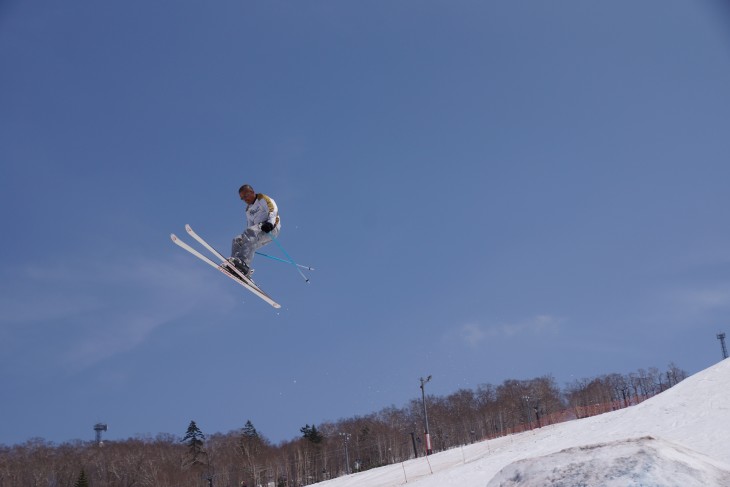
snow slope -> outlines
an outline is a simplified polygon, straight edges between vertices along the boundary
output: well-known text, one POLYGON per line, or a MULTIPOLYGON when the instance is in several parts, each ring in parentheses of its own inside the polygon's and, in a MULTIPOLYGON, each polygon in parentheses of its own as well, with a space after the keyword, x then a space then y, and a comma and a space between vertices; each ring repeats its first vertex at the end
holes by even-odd
POLYGON ((730 360, 726 360, 688 378, 674 387, 639 405, 593 417, 545 427, 541 429, 478 443, 406 462, 335 479, 317 484, 328 487, 384 487, 406 484, 421 487, 519 487, 634 487, 730 487, 730 360))

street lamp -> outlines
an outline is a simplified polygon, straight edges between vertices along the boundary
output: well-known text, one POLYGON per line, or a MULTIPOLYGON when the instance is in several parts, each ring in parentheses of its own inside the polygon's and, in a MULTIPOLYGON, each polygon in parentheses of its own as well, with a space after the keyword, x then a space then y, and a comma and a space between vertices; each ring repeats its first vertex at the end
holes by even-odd
POLYGON ((420 387, 422 391, 422 397, 424 412, 425 434, 426 454, 429 455, 432 453, 431 443, 428 423, 428 419, 425 398, 425 384, 431 380, 432 376, 430 374, 426 379, 420 378, 421 383, 420 387))

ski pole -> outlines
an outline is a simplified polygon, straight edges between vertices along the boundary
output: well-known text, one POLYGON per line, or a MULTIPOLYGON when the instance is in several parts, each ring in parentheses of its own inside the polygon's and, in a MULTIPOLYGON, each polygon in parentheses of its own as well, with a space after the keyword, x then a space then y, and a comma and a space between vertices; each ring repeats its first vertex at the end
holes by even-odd
POLYGON ((280 243, 279 244, 278 238, 273 235, 270 234, 270 235, 272 239, 289 260, 288 262, 294 266, 305 281, 305 282, 309 283, 309 280, 304 274, 296 263, 289 255, 280 243))
MULTIPOLYGON (((285 263, 291 264, 292 263, 288 260, 282 259, 281 258, 265 254, 257 251, 256 254, 261 256, 267 258, 285 263)), ((314 268, 309 266, 298 264, 295 265, 297 266, 311 271, 315 270, 314 268)))

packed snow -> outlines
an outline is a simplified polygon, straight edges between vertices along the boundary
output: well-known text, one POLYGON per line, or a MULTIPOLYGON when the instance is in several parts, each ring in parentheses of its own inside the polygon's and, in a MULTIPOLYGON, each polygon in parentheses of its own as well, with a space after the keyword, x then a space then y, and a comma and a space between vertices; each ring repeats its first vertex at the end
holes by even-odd
POLYGON ((688 378, 674 387, 636 406, 584 419, 548 426, 527 432, 464 446, 440 453, 323 482, 317 485, 325 487, 383 487, 407 484, 416 487, 599 487, 730 487, 730 360, 726 360, 688 378))

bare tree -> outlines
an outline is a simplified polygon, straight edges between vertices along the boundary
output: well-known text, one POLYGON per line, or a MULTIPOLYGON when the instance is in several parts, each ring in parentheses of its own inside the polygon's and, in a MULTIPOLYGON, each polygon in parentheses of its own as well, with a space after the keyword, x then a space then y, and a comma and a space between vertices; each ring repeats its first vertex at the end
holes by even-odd
MULTIPOLYGON (((365 416, 356 416, 318 425, 306 425, 300 430, 302 436, 273 446, 248 420, 242 429, 206 438, 192 420, 183 439, 166 433, 153 438, 136 438, 123 441, 107 441, 102 448, 94 442, 72 442, 56 445, 41 439, 32 439, 22 444, 10 446, 0 445, 0 487, 73 485, 81 480, 80 471, 93 487, 199 487, 208 478, 214 485, 251 486, 274 484, 278 487, 297 487, 348 473, 348 467, 357 464, 361 470, 408 459, 414 456, 411 434, 419 440, 423 452, 423 410, 420 396, 400 408, 391 406, 365 416)), ((672 363, 664 373, 652 367, 625 375, 613 374, 572 381, 561 390, 550 375, 527 380, 508 379, 498 386, 483 383, 474 390, 460 389, 444 397, 428 396, 429 420, 435 449, 440 450, 471 442, 633 405, 680 382, 688 375, 672 363)))

